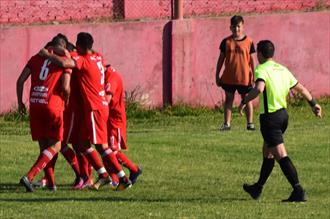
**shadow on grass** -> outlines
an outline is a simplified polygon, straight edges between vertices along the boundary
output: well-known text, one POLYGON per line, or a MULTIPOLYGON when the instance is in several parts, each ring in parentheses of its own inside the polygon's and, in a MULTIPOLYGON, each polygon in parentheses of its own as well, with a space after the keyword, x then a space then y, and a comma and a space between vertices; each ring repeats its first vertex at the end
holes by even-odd
MULTIPOLYGON (((155 203, 159 202, 163 203, 170 202, 190 202, 188 203, 194 202, 198 203, 203 202, 214 203, 225 202, 246 201, 251 200, 247 198, 229 197, 205 197, 207 196, 192 198, 181 198, 175 197, 171 198, 145 197, 131 197, 127 198, 123 197, 117 197, 111 196, 111 191, 109 192, 109 196, 103 194, 102 192, 103 197, 94 197, 94 195, 99 191, 94 191, 90 190, 86 191, 78 190, 73 190, 70 185, 60 185, 59 192, 51 192, 46 189, 36 189, 38 195, 40 190, 40 192, 44 192, 48 194, 52 193, 55 195, 57 193, 61 196, 63 191, 71 190, 73 192, 86 192, 86 194, 90 193, 93 197, 46 197, 29 198, 30 195, 34 195, 37 193, 29 193, 25 192, 25 188, 18 184, 0 184, 0 194, 4 194, 15 193, 14 195, 21 194, 22 198, 0 198, 0 202, 25 202, 23 203, 32 202, 36 203, 41 202, 63 202, 67 201, 88 202, 100 201, 119 202, 117 201, 126 202, 138 202, 155 203)), ((117 195, 121 192, 116 192, 117 195)))

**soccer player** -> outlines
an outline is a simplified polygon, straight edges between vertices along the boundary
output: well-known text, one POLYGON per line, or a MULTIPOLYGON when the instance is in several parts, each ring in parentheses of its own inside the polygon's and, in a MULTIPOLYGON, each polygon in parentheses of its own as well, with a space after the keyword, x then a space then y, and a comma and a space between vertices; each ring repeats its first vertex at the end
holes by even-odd
MULTIPOLYGON (((254 66, 254 63, 252 55, 255 51, 254 45, 252 39, 244 34, 244 22, 243 17, 236 15, 231 18, 231 24, 230 28, 232 35, 223 39, 220 45, 220 53, 217 64, 216 71, 216 85, 223 88, 225 92, 224 115, 224 122, 219 131, 227 131, 231 129, 232 109, 236 89, 243 99, 252 87, 254 66), (221 77, 219 76, 224 62, 225 64, 225 68, 221 77)), ((252 102, 248 103, 246 108, 247 130, 256 130, 253 121, 253 107, 252 102)))
MULTIPOLYGON (((130 173, 129 179, 134 185, 139 175, 142 174, 142 170, 136 165, 129 160, 122 150, 127 150, 126 135, 126 117, 124 95, 124 88, 122 79, 119 73, 115 69, 108 65, 105 74, 105 86, 106 98, 109 103, 109 108, 108 131, 108 143, 111 150, 114 151, 119 162, 129 169, 130 173)), ((118 183, 118 178, 113 170, 110 173, 114 185, 118 183)))
POLYGON ((239 107, 241 114, 247 103, 256 98, 260 93, 260 128, 264 140, 263 147, 263 162, 261 167, 259 180, 253 185, 244 184, 243 188, 252 198, 257 199, 260 197, 263 187, 272 171, 274 164, 274 158, 279 164, 283 173, 291 185, 293 190, 288 199, 282 200, 288 202, 301 202, 306 201, 305 192, 298 179, 297 171, 286 151, 284 144, 283 135, 288 125, 288 115, 286 109, 287 105, 286 98, 290 90, 300 93, 307 100, 311 107, 313 112, 316 116, 321 117, 321 107, 315 100, 304 86, 300 84, 287 68, 276 62, 272 59, 275 51, 273 43, 268 40, 262 40, 257 45, 257 55, 260 65, 256 68, 255 75, 255 86, 242 101, 239 107))
MULTIPOLYGON (((76 88, 71 86, 74 84, 75 80, 74 74, 72 72, 71 77, 70 84, 64 85, 69 88, 70 92, 69 99, 67 99, 65 108, 64 113, 64 140, 61 144, 61 149, 60 151, 66 160, 72 168, 76 176, 73 186, 75 188, 81 186, 82 182, 79 164, 76 154, 68 145, 68 133, 71 133, 73 128, 74 127, 70 126, 73 119, 71 119, 70 114, 72 106, 76 102, 76 98, 71 98, 76 96, 76 88)), ((70 52, 74 52, 75 48, 73 44, 69 42, 66 36, 60 33, 56 36, 66 41, 66 49, 70 52)), ((44 187, 48 185, 47 174, 46 172, 45 175, 41 180, 37 182, 33 182, 33 185, 37 187, 44 187)), ((59 54, 65 55, 63 48, 54 48, 50 41, 44 48, 51 48, 55 50, 59 54)), ((57 159, 55 155, 50 163, 54 165, 57 159)))
MULTIPOLYGON (((109 110, 108 109, 108 103, 105 99, 104 82, 104 63, 102 55, 93 51, 92 46, 94 41, 92 36, 88 33, 82 32, 77 35, 76 49, 77 47, 78 56, 73 56, 74 61, 70 59, 62 59, 55 54, 51 54, 46 50, 42 50, 45 56, 51 58, 51 60, 63 67, 76 68, 79 72, 77 75, 80 89, 84 102, 85 126, 88 130, 89 141, 83 144, 84 150, 88 158, 94 150, 90 145, 90 143, 95 145, 102 158, 103 163, 107 170, 111 168, 115 169, 116 173, 119 178, 119 184, 116 190, 122 190, 131 186, 131 182, 125 175, 125 173, 122 169, 113 151, 108 147, 107 138, 107 122, 109 110)), ((110 177, 100 177, 93 186, 94 189, 99 189, 99 187, 110 182, 110 177)))
MULTIPOLYGON (((40 149, 40 154, 37 160, 27 174, 20 179, 20 183, 25 187, 27 192, 33 192, 32 180, 40 171, 44 169, 48 180, 48 189, 55 191, 56 189, 53 172, 54 163, 56 159, 52 160, 54 156, 56 156, 61 147, 61 141, 63 137, 63 123, 64 97, 68 97, 69 89, 66 85, 69 84, 71 69, 64 70, 53 64, 50 60, 39 55, 34 55, 28 62, 17 81, 17 93, 18 107, 20 112, 25 112, 26 109, 22 99, 24 84, 31 74, 30 105, 29 113, 30 117, 30 125, 32 140, 38 141, 40 149)), ((54 37, 52 40, 52 46, 60 48, 66 48, 66 41, 58 37, 54 37)))

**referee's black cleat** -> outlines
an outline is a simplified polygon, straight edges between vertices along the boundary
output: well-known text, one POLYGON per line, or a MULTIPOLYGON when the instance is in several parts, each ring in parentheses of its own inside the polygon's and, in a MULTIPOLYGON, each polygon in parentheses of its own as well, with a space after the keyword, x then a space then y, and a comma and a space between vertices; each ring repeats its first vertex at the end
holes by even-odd
POLYGON ((294 189, 288 199, 282 200, 282 202, 306 202, 307 200, 306 195, 304 190, 300 189, 301 190, 295 189, 294 189))
POLYGON ((20 184, 22 185, 26 188, 26 192, 33 192, 34 190, 33 186, 32 184, 26 176, 23 176, 20 180, 20 184))
POLYGON ((253 199, 257 200, 260 196, 262 192, 262 187, 255 183, 256 184, 251 185, 245 184, 243 186, 244 191, 248 193, 253 199))

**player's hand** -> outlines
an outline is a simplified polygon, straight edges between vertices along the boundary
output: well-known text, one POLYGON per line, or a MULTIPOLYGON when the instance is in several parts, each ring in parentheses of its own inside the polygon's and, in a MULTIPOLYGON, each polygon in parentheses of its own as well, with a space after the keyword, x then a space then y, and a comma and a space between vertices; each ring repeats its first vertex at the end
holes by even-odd
POLYGON ((43 48, 39 51, 38 55, 42 56, 43 57, 48 57, 50 53, 47 49, 43 48))
POLYGON ((22 115, 26 114, 26 108, 24 104, 25 103, 20 103, 18 106, 18 112, 22 115))
POLYGON ((222 83, 219 77, 217 77, 216 80, 216 85, 219 87, 221 87, 222 83))
POLYGON ((312 110, 315 115, 316 116, 321 118, 322 116, 322 109, 320 105, 318 104, 316 104, 313 108, 312 106, 312 110))
POLYGON ((244 113, 243 112, 246 106, 246 104, 243 104, 241 103, 238 108, 238 110, 241 116, 243 116, 244 113))

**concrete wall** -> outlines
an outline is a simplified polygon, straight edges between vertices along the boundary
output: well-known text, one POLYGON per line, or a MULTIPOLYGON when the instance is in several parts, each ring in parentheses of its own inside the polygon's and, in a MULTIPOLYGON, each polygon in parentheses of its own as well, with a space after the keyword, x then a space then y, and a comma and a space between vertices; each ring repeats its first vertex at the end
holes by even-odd
MULTIPOLYGON (((159 22, 117 23, 101 24, 63 25, 12 27, 1 28, 0 39, 0 113, 10 110, 16 103, 16 95, 15 91, 16 81, 20 73, 31 56, 35 54, 55 35, 60 32, 65 33, 74 43, 76 34, 81 31, 86 31, 91 33, 95 39, 95 43, 94 48, 104 55, 106 63, 112 64, 117 70, 123 74, 126 88, 130 91, 137 90, 138 94, 137 98, 147 105, 156 106, 162 105, 163 99, 162 93, 163 81, 163 31, 166 21, 157 21, 159 22)), ((26 100, 29 88, 27 83, 25 95, 26 100)))
MULTIPOLYGON (((19 74, 30 57, 34 54, 53 36, 59 32, 65 33, 74 43, 76 34, 81 31, 88 31, 95 37, 95 49, 104 54, 106 62, 110 63, 122 73, 127 90, 131 92, 136 89, 138 97, 145 105, 160 106, 167 101, 175 103, 183 102, 193 105, 203 105, 212 107, 225 99, 223 93, 214 83, 215 73, 215 67, 219 53, 218 47, 222 38, 230 35, 229 26, 230 17, 209 19, 187 19, 170 22, 166 21, 92 24, 24 26, 20 27, 2 27, 0 34, 0 112, 6 112, 16 105, 15 84, 19 74)), ((317 96, 330 94, 330 63, 329 46, 330 14, 328 10, 324 12, 298 13, 246 16, 246 33, 254 39, 255 43, 262 39, 270 39, 276 44, 276 59, 289 67, 299 80, 317 96)))
MULTIPOLYGON (((276 50, 275 55, 275 59, 279 62, 287 66, 306 87, 312 91, 313 95, 317 96, 330 94, 330 48, 329 44, 330 30, 330 12, 319 12, 315 13, 299 13, 247 16, 245 18, 245 33, 254 39, 255 44, 260 40, 269 39, 275 43, 276 50)), ((194 105, 206 105, 212 107, 224 101, 224 94, 215 84, 215 69, 217 60, 219 53, 219 45, 222 39, 230 34, 229 27, 229 23, 230 17, 218 19, 195 19, 179 21, 173 21, 172 55, 173 95, 173 103, 182 102, 194 105)))

